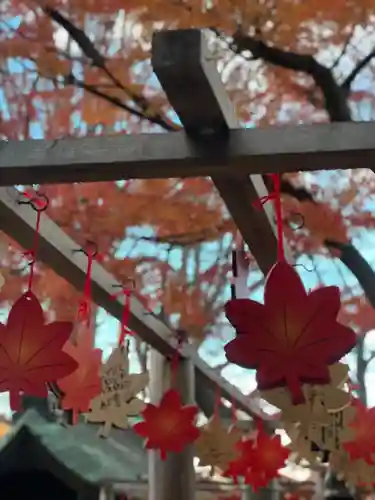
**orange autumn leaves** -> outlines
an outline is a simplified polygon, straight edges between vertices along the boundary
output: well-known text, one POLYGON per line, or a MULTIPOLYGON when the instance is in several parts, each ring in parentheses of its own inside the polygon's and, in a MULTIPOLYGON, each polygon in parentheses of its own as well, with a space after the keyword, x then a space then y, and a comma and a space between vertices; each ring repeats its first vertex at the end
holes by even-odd
POLYGON ((78 367, 74 372, 58 381, 58 387, 63 393, 61 404, 61 409, 72 411, 72 419, 73 423, 77 423, 79 413, 84 413, 88 412, 91 400, 101 392, 101 380, 99 374, 101 366, 102 354, 102 350, 93 348, 93 338, 87 330, 83 334, 78 336, 75 342, 70 341, 64 347, 64 351, 77 361, 78 367))
MULTIPOLYGON (((308 200, 299 202, 299 201, 287 195, 283 197, 283 209, 285 218, 293 227, 293 224, 301 230, 308 231, 309 236, 316 247, 321 247, 327 240, 344 244, 348 242, 348 229, 344 219, 340 212, 333 209, 328 204, 323 202, 315 203, 308 200)), ((286 232, 291 239, 295 236, 287 227, 286 232)))

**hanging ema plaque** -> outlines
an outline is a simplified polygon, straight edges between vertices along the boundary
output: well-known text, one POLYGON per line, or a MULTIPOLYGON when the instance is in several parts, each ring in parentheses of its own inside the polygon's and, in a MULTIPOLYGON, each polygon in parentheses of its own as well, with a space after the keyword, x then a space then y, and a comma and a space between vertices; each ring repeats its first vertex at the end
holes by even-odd
POLYGON ((329 456, 331 452, 339 451, 342 447, 342 442, 348 440, 352 437, 353 431, 348 425, 355 415, 355 409, 351 406, 340 411, 330 415, 330 423, 325 426, 320 426, 314 423, 309 426, 308 431, 308 437, 311 442, 311 447, 312 451, 317 451, 322 454, 321 459, 325 462, 329 461, 329 456))

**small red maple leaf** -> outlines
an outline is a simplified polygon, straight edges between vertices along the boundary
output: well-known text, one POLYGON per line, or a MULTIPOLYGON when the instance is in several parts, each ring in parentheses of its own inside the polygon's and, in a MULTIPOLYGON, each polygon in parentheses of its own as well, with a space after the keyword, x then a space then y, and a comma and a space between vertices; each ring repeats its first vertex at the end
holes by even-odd
POLYGON ((259 389, 264 390, 286 385, 291 393, 294 404, 304 403, 304 397, 301 385, 305 383, 326 384, 330 379, 328 366, 338 361, 356 345, 356 336, 353 330, 338 323, 336 319, 340 308, 340 292, 338 287, 323 287, 307 294, 296 270, 286 262, 280 261, 272 268, 267 278, 264 297, 264 305, 249 299, 235 299, 228 302, 225 308, 227 317, 236 330, 238 335, 224 347, 228 361, 243 367, 257 370, 257 380, 259 389))
POLYGON ((64 322, 58 321, 46 324, 42 308, 38 300, 31 292, 27 292, 16 301, 10 311, 6 325, 0 323, 0 392, 9 391, 11 410, 18 410, 20 406, 20 392, 36 396, 43 397, 47 396, 47 388, 46 384, 54 382, 60 378, 68 375, 78 368, 77 362, 70 356, 61 350, 70 336, 73 326, 72 322, 64 322))
POLYGON ((256 443, 253 454, 253 459, 251 464, 245 475, 245 484, 251 484, 254 490, 260 487, 266 486, 270 480, 278 476, 278 470, 285 466, 286 461, 289 456, 290 450, 283 446, 281 442, 281 437, 278 435, 269 436, 264 430, 259 430, 256 440, 256 443))
POLYGON ((85 332, 78 337, 76 344, 69 342, 65 345, 63 350, 78 362, 78 368, 71 374, 59 380, 57 384, 60 390, 64 393, 61 403, 62 410, 72 410, 72 424, 77 423, 79 413, 85 413, 89 411, 90 402, 101 392, 101 382, 100 373, 102 353, 100 349, 93 348, 93 339, 89 332, 85 332))
POLYGON ((355 460, 362 459, 370 465, 375 465, 375 462, 373 456, 375 453, 375 407, 369 409, 358 400, 354 400, 352 404, 356 408, 356 412, 355 416, 348 426, 354 430, 354 441, 344 442, 343 445, 344 449, 348 452, 351 460, 355 460))
POLYGON ((146 439, 146 449, 159 449, 162 460, 165 460, 167 452, 181 452, 186 445, 195 441, 199 436, 199 431, 195 424, 195 419, 198 411, 197 407, 192 405, 184 406, 182 405, 180 396, 177 391, 171 389, 164 394, 158 406, 148 403, 142 414, 144 421, 136 424, 133 428, 138 434, 146 439))
POLYGON ((244 477, 248 469, 254 458, 255 443, 254 439, 247 439, 241 440, 235 445, 239 453, 236 459, 230 462, 228 467, 226 471, 224 471, 223 476, 232 478, 232 479, 237 485, 239 477, 244 477))
POLYGON ((289 455, 289 450, 281 445, 281 439, 279 435, 270 436, 260 428, 255 439, 252 438, 240 441, 237 446, 240 453, 237 459, 231 462, 228 469, 224 472, 223 476, 230 477, 237 483, 239 477, 243 477, 245 484, 251 485, 254 491, 267 485, 269 481, 278 475, 278 470, 284 466, 285 462, 289 455))

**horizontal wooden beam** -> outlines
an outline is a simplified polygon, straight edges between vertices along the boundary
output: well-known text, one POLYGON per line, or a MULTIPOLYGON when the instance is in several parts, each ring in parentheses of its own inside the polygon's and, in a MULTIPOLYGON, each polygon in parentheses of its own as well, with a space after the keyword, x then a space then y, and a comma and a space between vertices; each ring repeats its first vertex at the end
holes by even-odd
MULTIPOLYGON (((169 30, 157 32, 153 35, 152 58, 152 65, 172 107, 173 107, 186 131, 198 151, 206 144, 207 138, 214 139, 225 148, 229 144, 230 131, 240 127, 233 106, 226 91, 217 68, 216 61, 210 49, 204 31, 195 29, 169 30)), ((253 175, 243 174, 237 178, 231 177, 229 169, 226 176, 212 176, 213 182, 261 270, 267 274, 277 259, 277 242, 272 204, 265 205, 264 210, 254 207, 254 203, 265 197, 268 193, 261 175, 253 175)))
POLYGON ((245 175, 278 172, 283 173, 290 172, 357 168, 375 163, 375 122, 360 122, 288 126, 276 126, 259 129, 245 129, 233 130, 225 137, 207 136, 198 143, 191 140, 184 132, 153 134, 121 135, 80 138, 69 138, 52 141, 36 140, 0 142, 0 186, 104 181, 137 178, 156 178, 214 176, 229 176, 239 179, 245 175))
MULTIPOLYGON (((74 252, 78 245, 62 231, 44 212, 40 224, 37 258, 74 286, 77 290, 83 290, 87 260, 83 254, 74 252)), ((19 195, 15 188, 0 188, 0 229, 26 249, 32 249, 35 231, 37 214, 29 205, 18 205, 19 195)), ((175 334, 168 326, 151 314, 147 314, 141 302, 134 297, 131 302, 131 313, 129 325, 139 336, 152 347, 164 355, 169 356, 175 352, 175 334)), ((185 345, 181 352, 182 356, 191 358, 194 364, 197 382, 214 394, 217 384, 221 387, 222 396, 235 404, 237 409, 242 410, 251 416, 259 415, 260 411, 258 406, 232 385, 217 374, 200 358, 191 345, 185 345)), ((92 300, 114 317, 120 320, 122 315, 123 305, 122 298, 113 299, 114 285, 119 285, 115 278, 99 264, 95 262, 92 268, 92 300)))
MULTIPOLYGON (((221 482, 217 481, 198 480, 196 483, 196 492, 207 492, 219 494, 228 493, 238 493, 238 486, 230 483, 221 482)), ((143 495, 147 494, 149 488, 149 484, 147 480, 140 480, 138 481, 129 481, 125 483, 117 484, 116 483, 114 487, 116 492, 121 493, 127 493, 131 497, 138 495, 143 495)))

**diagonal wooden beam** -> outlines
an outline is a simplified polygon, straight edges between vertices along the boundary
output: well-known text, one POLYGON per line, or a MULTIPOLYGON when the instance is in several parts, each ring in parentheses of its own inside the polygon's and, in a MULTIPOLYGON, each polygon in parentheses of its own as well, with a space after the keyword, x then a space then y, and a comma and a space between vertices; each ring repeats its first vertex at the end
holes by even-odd
MULTIPOLYGON (((44 213, 41 217, 37 258, 79 290, 83 290, 87 260, 81 253, 74 252, 78 245, 70 238, 44 213)), ((0 188, 0 229, 26 249, 32 248, 33 244, 36 224, 36 212, 28 205, 18 205, 19 194, 15 188, 0 188)), ((169 356, 175 352, 175 333, 153 315, 147 314, 141 302, 134 297, 131 302, 131 315, 129 325, 140 337, 152 347, 164 355, 169 356)), ((185 346, 180 355, 191 358, 194 365, 196 377, 201 387, 214 395, 217 385, 221 387, 222 396, 230 401, 233 400, 237 408, 252 416, 261 414, 258 406, 228 382, 217 374, 202 360, 191 346, 185 346)), ((102 266, 95 262, 92 268, 92 295, 93 301, 117 319, 121 319, 123 307, 122 299, 113 299, 114 285, 118 284, 113 276, 105 270, 102 266)))
POLYGON ((208 136, 198 143, 191 140, 184 132, 70 138, 55 140, 0 141, 0 186, 104 181, 137 178, 157 178, 213 176, 229 176, 239 179, 245 175, 277 172, 281 173, 303 171, 346 169, 357 168, 363 164, 375 164, 375 122, 361 122, 357 123, 341 123, 289 126, 276 126, 259 129, 233 129, 225 141, 219 136, 208 136))
MULTIPOLYGON (((170 103, 176 112, 187 133, 198 149, 203 148, 208 138, 214 137, 221 146, 221 150, 226 152, 225 156, 229 156, 230 135, 229 131, 240 127, 235 112, 216 67, 216 61, 208 45, 207 39, 203 31, 195 29, 161 31, 154 34, 152 49, 152 65, 170 103)), ((256 260, 260 269, 266 274, 277 260, 277 241, 272 207, 269 203, 264 206, 264 210, 254 207, 254 203, 265 197, 268 193, 261 176, 244 174, 235 178, 230 176, 229 170, 227 176, 213 176, 212 179, 238 228, 256 260)))

